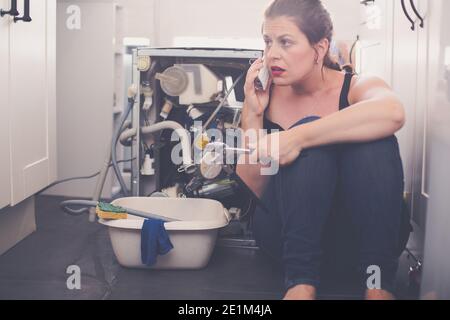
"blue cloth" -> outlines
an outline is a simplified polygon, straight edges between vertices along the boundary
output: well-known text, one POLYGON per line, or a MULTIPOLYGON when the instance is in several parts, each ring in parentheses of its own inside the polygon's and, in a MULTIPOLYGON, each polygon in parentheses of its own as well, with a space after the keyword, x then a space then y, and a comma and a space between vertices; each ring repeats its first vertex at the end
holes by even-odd
POLYGON ((163 255, 169 252, 173 247, 168 234, 164 226, 164 221, 157 219, 146 219, 143 224, 141 231, 141 257, 142 263, 148 266, 151 266, 155 264, 157 259, 157 255, 163 255))

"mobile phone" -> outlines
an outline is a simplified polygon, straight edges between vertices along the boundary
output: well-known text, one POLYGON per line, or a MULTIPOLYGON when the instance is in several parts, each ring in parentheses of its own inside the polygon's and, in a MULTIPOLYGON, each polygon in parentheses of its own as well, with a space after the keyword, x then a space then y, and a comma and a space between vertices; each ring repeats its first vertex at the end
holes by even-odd
POLYGON ((260 69, 259 73, 256 79, 255 80, 255 89, 261 91, 266 91, 267 88, 269 84, 269 80, 270 76, 269 69, 264 65, 262 69, 260 69))

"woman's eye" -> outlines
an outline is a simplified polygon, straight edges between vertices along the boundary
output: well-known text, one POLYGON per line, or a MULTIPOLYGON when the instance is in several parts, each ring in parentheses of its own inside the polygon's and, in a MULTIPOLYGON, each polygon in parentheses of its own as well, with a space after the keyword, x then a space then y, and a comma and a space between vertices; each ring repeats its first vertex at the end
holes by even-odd
POLYGON ((286 40, 281 40, 282 47, 283 45, 285 47, 290 45, 292 43, 290 41, 286 40))

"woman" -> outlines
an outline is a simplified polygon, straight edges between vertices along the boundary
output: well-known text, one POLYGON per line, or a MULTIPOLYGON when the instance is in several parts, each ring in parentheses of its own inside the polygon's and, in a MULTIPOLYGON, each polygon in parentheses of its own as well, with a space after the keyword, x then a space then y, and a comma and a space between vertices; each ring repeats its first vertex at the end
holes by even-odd
POLYGON ((271 88, 265 91, 255 91, 254 81, 263 65, 262 59, 255 61, 248 71, 245 86, 245 98, 241 125, 243 130, 266 129, 280 129, 260 140, 256 147, 259 154, 277 159, 281 169, 273 177, 260 175, 261 164, 241 164, 237 165, 237 173, 260 198, 265 205, 256 209, 253 222, 255 237, 260 247, 272 256, 282 259, 286 280, 286 299, 314 299, 319 281, 322 231, 330 213, 335 195, 340 193, 342 207, 351 217, 351 224, 356 235, 358 268, 367 299, 391 299, 399 252, 399 235, 403 197, 403 171, 396 138, 392 135, 403 126, 405 119, 403 105, 384 81, 374 77, 363 78, 342 72, 329 57, 329 46, 332 39, 333 27, 329 14, 319 0, 274 0, 267 9, 262 31, 265 43, 264 64, 271 72, 271 88), (373 270, 373 266, 380 267, 381 285, 368 286, 368 270, 373 270), (272 137, 279 138, 279 149, 274 151, 266 145, 272 137))

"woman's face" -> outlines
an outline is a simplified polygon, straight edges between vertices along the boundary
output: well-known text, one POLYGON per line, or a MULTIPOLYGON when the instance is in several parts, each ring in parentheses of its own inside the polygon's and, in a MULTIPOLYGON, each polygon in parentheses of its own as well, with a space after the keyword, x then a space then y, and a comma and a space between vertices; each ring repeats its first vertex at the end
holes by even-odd
POLYGON ((315 49, 310 44, 304 33, 300 31, 296 24, 288 17, 283 16, 274 18, 266 19, 263 26, 263 37, 266 45, 264 55, 265 63, 271 72, 274 84, 279 85, 290 85, 301 80, 313 70, 315 62, 318 57, 315 49))

